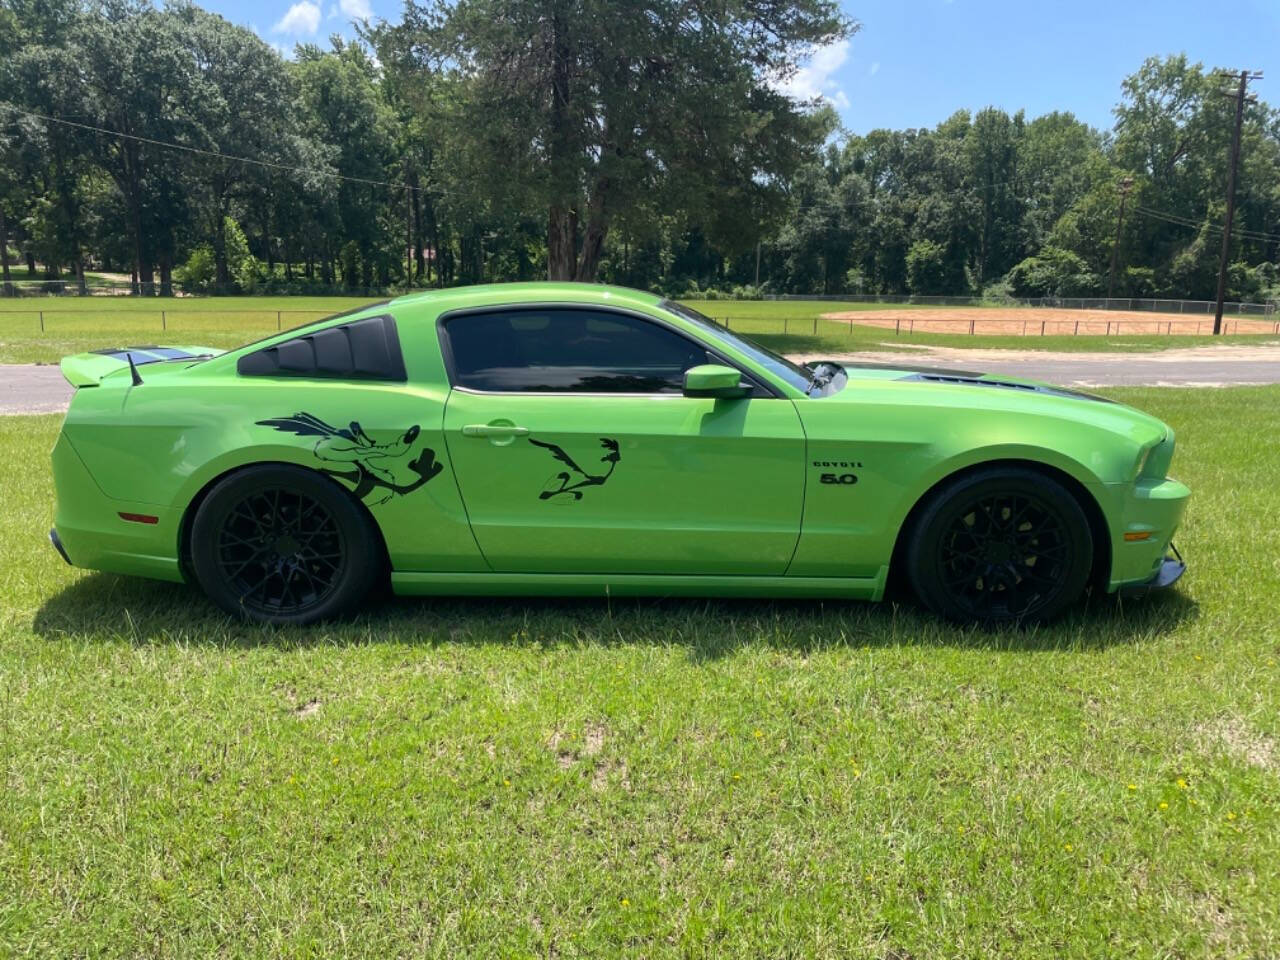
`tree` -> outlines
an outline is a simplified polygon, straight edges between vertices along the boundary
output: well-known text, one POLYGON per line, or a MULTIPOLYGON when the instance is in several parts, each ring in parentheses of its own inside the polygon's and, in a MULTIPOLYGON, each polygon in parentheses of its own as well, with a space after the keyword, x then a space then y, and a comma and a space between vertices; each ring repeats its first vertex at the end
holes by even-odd
POLYGON ((1010 270, 1007 279, 1014 295, 1023 298, 1082 296, 1096 292, 1098 282, 1097 277, 1089 272, 1083 260, 1073 253, 1053 247, 1045 247, 1039 254, 1025 259, 1010 270))
POLYGON ((828 44, 853 32, 833 0, 798 0, 789 4, 743 0, 690 8, 666 4, 593 0, 438 0, 426 7, 409 0, 405 17, 419 27, 410 42, 424 69, 438 65, 452 80, 456 102, 445 115, 464 153, 453 161, 465 163, 500 198, 545 209, 549 278, 594 280, 611 226, 634 209, 637 197, 654 193, 696 217, 710 221, 744 208, 759 215, 781 200, 780 186, 806 157, 819 135, 807 111, 775 88, 814 45, 828 44))
POLYGON ((946 252, 943 246, 926 239, 917 241, 911 245, 906 257, 907 282, 911 293, 915 295, 937 295, 954 292, 948 270, 946 252))

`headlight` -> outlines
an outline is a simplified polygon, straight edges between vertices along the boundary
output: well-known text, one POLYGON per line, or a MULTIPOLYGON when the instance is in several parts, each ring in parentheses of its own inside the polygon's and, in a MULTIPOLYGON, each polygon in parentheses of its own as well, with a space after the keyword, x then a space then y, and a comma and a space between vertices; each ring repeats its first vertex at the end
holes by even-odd
POLYGON ((1159 444, 1158 442, 1145 448, 1139 453, 1132 476, 1132 480, 1136 480, 1143 475, 1152 454, 1159 444))

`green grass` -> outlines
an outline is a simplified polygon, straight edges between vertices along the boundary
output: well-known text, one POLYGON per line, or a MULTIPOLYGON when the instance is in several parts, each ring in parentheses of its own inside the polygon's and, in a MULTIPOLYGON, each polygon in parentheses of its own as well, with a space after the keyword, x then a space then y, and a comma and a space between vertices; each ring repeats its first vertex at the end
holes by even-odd
POLYGON ((0 302, 0 363, 53 363, 65 355, 111 346, 164 343, 230 348, 270 334, 279 326, 286 329, 376 301, 370 297, 249 297, 153 299, 122 297, 65 298, 0 302))
MULTIPOLYGON (((123 297, 67 297, 0 302, 0 363, 52 363, 67 355, 105 347, 160 342, 230 348, 269 334, 279 326, 286 329, 370 302, 375 298, 321 297, 249 297, 150 299, 123 297)), ((1184 336, 1050 336, 1046 337, 976 336, 895 332, 888 330, 819 319, 822 313, 853 310, 914 309, 908 305, 858 304, 807 301, 690 301, 691 305, 718 319, 728 318, 732 329, 748 334, 781 353, 809 353, 894 350, 905 344, 1055 350, 1149 351, 1211 343, 1256 344, 1266 338, 1242 335, 1223 338, 1184 336)))
POLYGON ((1097 602, 1049 630, 991 633, 948 628, 904 605, 669 601, 387 601, 351 623, 300 630, 259 629, 228 621, 188 588, 73 571, 46 544, 52 497, 47 462, 58 418, 0 417, 0 746, 5 782, 0 808, 0 955, 940 957, 1259 957, 1280 955, 1280 513, 1275 491, 1280 449, 1256 438, 1275 424, 1280 388, 1111 391, 1169 420, 1180 436, 1174 470, 1195 492, 1179 542, 1191 569, 1177 591, 1142 602, 1097 602))

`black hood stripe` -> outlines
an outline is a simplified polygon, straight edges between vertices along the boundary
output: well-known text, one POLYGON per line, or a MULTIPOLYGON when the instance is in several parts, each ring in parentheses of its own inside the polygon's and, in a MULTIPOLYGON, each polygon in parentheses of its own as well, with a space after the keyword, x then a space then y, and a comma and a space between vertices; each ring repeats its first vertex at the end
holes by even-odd
POLYGON ((900 379, 905 380, 1000 388, 1040 394, 1090 400, 1098 402, 1113 403, 1110 399, 1081 391, 1048 385, 1020 383, 995 379, 981 379, 986 375, 978 374, 959 374, 954 372, 933 369, 913 373, 900 379))

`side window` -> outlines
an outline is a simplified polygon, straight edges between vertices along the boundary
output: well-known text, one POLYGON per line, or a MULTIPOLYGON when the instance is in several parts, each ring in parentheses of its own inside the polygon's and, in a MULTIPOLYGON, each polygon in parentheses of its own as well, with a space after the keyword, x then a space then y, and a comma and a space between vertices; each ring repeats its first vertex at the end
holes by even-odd
POLYGON ((487 392, 681 393, 686 369, 709 361, 706 347, 656 323, 626 315, 587 309, 536 309, 468 314, 446 319, 442 325, 446 347, 451 356, 454 385, 487 392))
POLYGON ((380 315, 305 333, 242 356, 237 360, 237 372, 242 376, 294 377, 389 381, 404 382, 407 378, 395 321, 391 315, 380 315))

